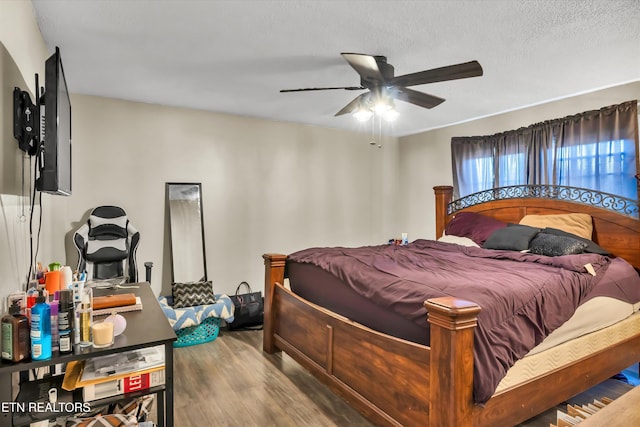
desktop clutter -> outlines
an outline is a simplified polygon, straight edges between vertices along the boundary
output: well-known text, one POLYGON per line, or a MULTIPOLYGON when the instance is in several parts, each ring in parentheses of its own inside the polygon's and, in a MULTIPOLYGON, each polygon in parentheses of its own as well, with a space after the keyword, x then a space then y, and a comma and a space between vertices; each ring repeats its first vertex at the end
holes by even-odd
POLYGON ((3 361, 18 362, 30 358, 34 360, 48 360, 56 350, 61 354, 72 353, 76 345, 80 348, 91 346, 96 348, 107 347, 113 344, 115 336, 122 334, 126 327, 126 319, 116 311, 128 311, 129 307, 141 308, 140 300, 133 293, 93 297, 93 287, 87 284, 85 273, 73 273, 70 267, 55 263, 50 263, 47 269, 38 263, 35 279, 30 282, 26 292, 22 291, 11 293, 7 299, 8 312, 1 318, 1 357, 3 361), (102 321, 94 317, 108 315, 102 321))

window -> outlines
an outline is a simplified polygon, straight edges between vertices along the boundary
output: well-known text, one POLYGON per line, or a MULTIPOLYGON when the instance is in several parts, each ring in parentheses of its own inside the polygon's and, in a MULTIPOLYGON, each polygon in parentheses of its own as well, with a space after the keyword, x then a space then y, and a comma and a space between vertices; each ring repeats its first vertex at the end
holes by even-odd
POLYGON ((568 186, 592 189, 638 201, 638 181, 634 178, 637 172, 638 130, 637 101, 630 101, 623 104, 608 107, 598 110, 536 124, 528 127, 489 136, 452 138, 452 149, 454 188, 455 196, 460 197, 493 188, 514 185, 531 185, 535 184, 568 186))
MULTIPOLYGON (((558 151, 558 181, 564 185, 598 190, 631 199, 638 200, 637 181, 633 178, 636 173, 636 153, 634 141, 630 140, 614 140, 563 148, 558 151)), ((550 175, 552 170, 547 171, 550 175)))

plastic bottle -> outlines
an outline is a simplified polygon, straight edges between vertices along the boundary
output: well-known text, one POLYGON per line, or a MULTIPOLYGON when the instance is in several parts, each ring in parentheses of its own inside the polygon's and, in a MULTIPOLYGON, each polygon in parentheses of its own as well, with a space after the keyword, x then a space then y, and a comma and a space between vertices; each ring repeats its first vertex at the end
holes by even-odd
POLYGON ((20 306, 18 301, 14 301, 12 305, 9 309, 9 313, 2 317, 1 323, 2 337, 2 359, 8 360, 14 362, 18 362, 28 357, 30 350, 29 323, 27 317, 21 314, 20 306))
POLYGON ((73 290, 69 289, 59 291, 59 298, 58 326, 59 336, 59 349, 60 353, 71 353, 73 349, 74 339, 74 334, 73 329, 75 319, 73 295, 73 290))
POLYGON ((59 332, 58 328, 59 308, 59 301, 54 300, 49 303, 51 315, 51 327, 52 347, 52 351, 59 351, 59 332))
POLYGON ((50 359, 52 355, 51 342, 51 311, 49 306, 46 302, 46 298, 42 292, 36 299, 36 303, 31 310, 31 354, 33 360, 45 360, 50 359))
POLYGON ((60 285, 61 289, 68 289, 71 285, 72 287, 73 277, 73 273, 70 267, 68 266, 62 266, 61 269, 61 283, 60 285))

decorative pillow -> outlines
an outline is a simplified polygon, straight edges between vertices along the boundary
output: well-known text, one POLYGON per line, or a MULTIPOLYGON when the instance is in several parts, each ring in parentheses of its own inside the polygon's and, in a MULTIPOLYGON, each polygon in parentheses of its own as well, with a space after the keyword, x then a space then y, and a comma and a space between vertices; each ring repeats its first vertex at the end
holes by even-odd
POLYGON ((496 230, 486 241, 482 248, 519 251, 527 250, 532 239, 540 232, 540 228, 530 227, 525 225, 513 224, 508 224, 510 226, 496 230))
POLYGON ((445 232, 446 235, 453 235, 461 237, 468 237, 481 246, 494 231, 506 227, 506 223, 502 221, 480 214, 472 212, 460 212, 446 225, 445 232))
POLYGON ((551 235, 553 234, 538 233, 532 240, 529 247, 531 253, 549 256, 558 256, 583 253, 585 248, 587 247, 587 244, 571 237, 551 235))
POLYGON ((463 237, 452 235, 448 235, 444 234, 438 241, 441 242, 457 244, 463 246, 479 247, 480 246, 471 239, 467 237, 463 237))
POLYGON ((73 418, 67 419, 64 425, 66 427, 128 427, 139 426, 135 416, 130 416, 119 414, 110 414, 108 415, 99 416, 88 418, 73 418))
POLYGON ((553 228, 577 235, 583 238, 591 240, 593 231, 592 219, 590 215, 578 213, 573 213, 569 214, 539 215, 527 215, 521 219, 520 224, 541 228, 553 228))
POLYGON ((173 308, 179 308, 190 307, 194 306, 212 304, 216 302, 211 281, 204 282, 176 283, 172 283, 173 308))
POLYGON ((552 228, 546 228, 541 231, 541 233, 558 236, 569 237, 575 239, 584 243, 587 245, 583 252, 594 253, 606 256, 610 255, 611 253, 605 249, 601 247, 591 240, 583 238, 574 234, 563 231, 558 229, 552 228))
POLYGON ((134 417, 140 420, 146 419, 149 414, 156 395, 146 395, 127 401, 120 401, 115 404, 112 412, 115 414, 120 414, 129 417, 134 417))
POLYGON ((126 238, 128 235, 127 228, 128 220, 126 216, 122 216, 113 218, 105 218, 94 215, 90 215, 89 220, 89 224, 90 228, 89 232, 89 236, 92 237, 107 235, 111 235, 126 238))

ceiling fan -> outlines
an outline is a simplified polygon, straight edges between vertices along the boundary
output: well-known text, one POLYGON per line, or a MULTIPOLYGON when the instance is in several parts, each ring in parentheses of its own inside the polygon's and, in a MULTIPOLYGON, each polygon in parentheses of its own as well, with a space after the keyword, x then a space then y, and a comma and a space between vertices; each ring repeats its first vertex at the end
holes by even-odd
POLYGON ((446 99, 407 88, 413 86, 437 82, 480 76, 484 73, 481 65, 475 60, 469 62, 407 74, 400 76, 394 76, 394 67, 388 63, 385 56, 361 54, 357 53, 340 53, 344 58, 356 71, 360 76, 360 86, 284 89, 279 92, 293 92, 327 90, 361 90, 368 89, 368 92, 360 95, 335 114, 337 116, 356 112, 363 107, 373 109, 377 103, 382 102, 388 105, 390 100, 396 99, 426 108, 432 108, 442 103, 446 99))

